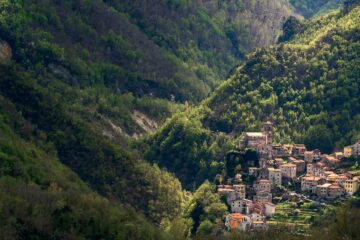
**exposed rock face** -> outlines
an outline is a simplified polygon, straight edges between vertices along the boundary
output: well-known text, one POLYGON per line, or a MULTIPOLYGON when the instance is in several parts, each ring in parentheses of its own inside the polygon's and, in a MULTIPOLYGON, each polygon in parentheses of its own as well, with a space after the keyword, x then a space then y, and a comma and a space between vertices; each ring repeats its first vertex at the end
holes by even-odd
POLYGON ((11 60, 12 56, 12 50, 10 46, 7 42, 0 41, 0 64, 5 64, 9 62, 11 60))

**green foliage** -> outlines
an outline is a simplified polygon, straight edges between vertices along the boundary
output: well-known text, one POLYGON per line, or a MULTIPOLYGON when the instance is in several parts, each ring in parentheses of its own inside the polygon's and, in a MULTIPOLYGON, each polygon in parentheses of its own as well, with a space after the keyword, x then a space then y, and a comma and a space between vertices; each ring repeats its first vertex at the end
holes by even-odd
POLYGON ((282 42, 290 40, 298 33, 302 31, 304 27, 303 23, 298 19, 294 17, 289 17, 284 24, 283 29, 283 35, 279 37, 279 42, 282 42))
POLYGON ((0 142, 0 239, 21 239, 25 237, 33 239, 92 239, 100 236, 104 239, 126 239, 130 237, 140 239, 165 239, 158 230, 132 209, 116 202, 112 202, 92 192, 86 184, 73 172, 61 163, 57 157, 53 145, 46 141, 46 134, 24 119, 14 106, 0 95, 0 133, 1 137, 0 142))
MULTIPOLYGON (((158 224, 164 219, 171 220, 177 217, 182 211, 185 198, 180 182, 170 174, 148 164, 140 159, 136 152, 129 148, 125 139, 121 141, 122 147, 120 148, 113 142, 101 135, 101 129, 91 122, 82 119, 74 112, 70 113, 71 109, 65 110, 67 99, 60 100, 57 94, 50 94, 50 90, 39 85, 38 80, 23 72, 16 66, 0 67, 1 81, 0 94, 13 104, 13 110, 5 108, 4 114, 21 112, 20 116, 15 115, 6 121, 12 124, 12 118, 19 119, 24 118, 13 131, 18 132, 28 137, 27 142, 35 138, 36 146, 52 153, 64 164, 70 167, 84 181, 100 194, 111 199, 132 205, 135 209, 144 213, 149 219, 158 224), (39 140, 37 135, 42 136, 39 140)), ((14 177, 33 178, 37 179, 47 171, 45 163, 43 168, 34 168, 31 164, 37 162, 28 160, 29 166, 20 163, 26 161, 28 154, 23 152, 21 147, 16 152, 5 145, 2 155, 6 161, 2 162, 4 166, 2 172, 14 177)), ((38 184, 42 184, 41 179, 34 181, 38 184)), ((36 149, 30 156, 37 154, 36 149)))
POLYGON ((219 195, 213 192, 214 190, 211 185, 207 180, 196 191, 193 195, 193 197, 186 207, 184 215, 185 218, 191 218, 193 222, 192 233, 200 236, 209 235, 217 235, 222 234, 223 230, 222 226, 226 215, 228 211, 226 206, 220 199, 219 195))
POLYGON ((332 140, 332 136, 330 135, 330 131, 325 126, 321 125, 316 125, 318 126, 311 126, 307 132, 305 136, 304 142, 307 148, 310 149, 320 149, 321 152, 327 153, 331 153, 333 149, 334 146, 332 140))
POLYGON ((345 0, 290 0, 290 2, 298 12, 302 14, 304 17, 309 18, 315 15, 317 15, 321 13, 325 13, 329 11, 330 10, 341 7, 345 0))
POLYGON ((154 135, 149 137, 145 142, 149 143, 145 156, 148 160, 152 161, 174 173, 179 178, 186 188, 190 189, 194 189, 207 179, 214 179, 215 175, 224 169, 224 161, 226 152, 234 147, 230 139, 223 134, 214 134, 204 128, 199 118, 188 116, 189 113, 179 113, 169 121, 154 135))
MULTIPOLYGON (((72 85, 86 87, 106 87, 122 93, 131 92, 136 96, 154 96, 161 98, 170 99, 174 96, 177 101, 189 100, 195 102, 205 97, 223 79, 234 65, 241 60, 245 53, 254 47, 274 42, 281 27, 260 29, 253 26, 253 30, 258 32, 259 39, 251 38, 247 25, 252 23, 245 16, 245 1, 226 3, 222 1, 215 3, 184 1, 101 1, 97 0, 81 1, 70 0, 65 3, 46 0, 14 1, 2 0, 0 11, 0 38, 10 43, 13 48, 15 60, 28 70, 41 74, 49 70, 54 72, 53 65, 63 67, 69 72, 63 81, 72 85), (259 31, 269 31, 265 36, 259 31)), ((266 6, 280 13, 275 22, 281 21, 283 15, 289 15, 289 8, 280 4, 266 6)), ((254 13, 252 8, 252 17, 262 19, 259 15, 254 13)))

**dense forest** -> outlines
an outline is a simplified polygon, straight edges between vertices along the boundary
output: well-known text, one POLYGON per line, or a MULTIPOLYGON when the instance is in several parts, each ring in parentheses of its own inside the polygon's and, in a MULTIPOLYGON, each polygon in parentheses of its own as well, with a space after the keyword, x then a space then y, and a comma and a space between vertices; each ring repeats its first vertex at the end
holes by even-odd
MULTIPOLYGON (((326 153, 360 138, 359 64, 360 54, 360 8, 338 10, 304 21, 302 16, 307 18, 327 11, 342 1, 232 0, 164 0, 158 1, 76 0, 60 1, 38 0, 0 0, 0 239, 185 239, 189 238, 202 239, 222 237, 229 239, 269 239, 267 234, 243 236, 224 232, 223 218, 230 211, 224 202, 215 192, 213 183, 222 183, 227 176, 234 176, 238 166, 257 159, 256 152, 235 150, 243 130, 257 130, 265 119, 276 123, 276 141, 296 142, 303 141, 311 148, 319 148, 326 153)), ((314 230, 313 236, 319 239, 338 239, 345 234, 358 236, 358 230, 347 223, 358 220, 358 202, 354 201, 343 210, 332 213, 328 220, 345 222, 341 225, 325 222, 314 230)), ((271 230, 281 239, 298 238, 283 231, 271 230)))
POLYGON ((345 1, 343 0, 319 0, 315 1, 311 0, 290 0, 290 2, 295 9, 306 18, 309 18, 315 15, 319 15, 327 12, 334 9, 341 7, 345 1))
POLYGON ((205 97, 223 79, 234 65, 241 60, 246 53, 253 48, 274 43, 281 30, 282 21, 292 14, 289 5, 284 0, 256 2, 252 1, 141 1, 102 1, 98 0, 84 1, 10 1, 2 1, 1 24, 0 36, 14 48, 14 58, 29 70, 39 73, 42 65, 71 85, 80 87, 91 86, 106 86, 122 93, 130 92, 137 96, 149 95, 168 99, 196 101, 205 97))

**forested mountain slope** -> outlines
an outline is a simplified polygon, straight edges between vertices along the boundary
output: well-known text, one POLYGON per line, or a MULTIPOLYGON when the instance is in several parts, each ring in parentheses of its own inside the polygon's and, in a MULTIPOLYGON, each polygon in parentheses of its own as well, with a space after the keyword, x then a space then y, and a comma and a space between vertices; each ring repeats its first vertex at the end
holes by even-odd
MULTIPOLYGON (((100 236, 105 239, 128 239, 129 237, 139 239, 168 239, 155 227, 148 223, 142 215, 137 213, 131 208, 122 204, 118 201, 110 201, 90 190, 86 183, 79 178, 74 172, 60 162, 56 153, 56 149, 53 144, 47 141, 47 134, 28 121, 24 119, 18 108, 7 99, 0 95, 0 239, 93 239, 100 236)), ((1 74, 8 73, 1 67, 1 74)), ((5 83, 2 79, 1 86, 5 83)))
POLYGON ((306 18, 309 18, 315 15, 317 15, 322 14, 334 9, 342 7, 345 0, 290 0, 290 2, 296 10, 296 11, 302 15, 306 18))
POLYGON ((102 1, 98 0, 84 1, 51 1, 47 0, 13 1, 2 1, 0 36, 14 48, 14 58, 28 69, 38 73, 46 69, 62 77, 64 81, 74 86, 105 86, 122 93, 131 92, 136 96, 149 95, 168 99, 196 101, 205 97, 240 59, 249 49, 274 43, 280 32, 282 23, 292 12, 285 0, 247 1, 239 0, 225 1, 102 1))
POLYGON ((247 56, 246 63, 239 67, 234 75, 221 86, 197 108, 176 115, 155 134, 145 140, 151 145, 146 152, 146 158, 174 172, 189 189, 193 184, 198 185, 205 179, 215 178, 216 174, 226 172, 226 157, 239 136, 245 131, 259 130, 263 121, 273 121, 276 127, 275 141, 281 142, 305 142, 309 148, 319 148, 325 153, 360 139, 360 102, 359 95, 360 57, 360 7, 354 7, 349 13, 339 11, 304 22, 294 21, 296 27, 290 26, 285 33, 293 40, 267 48, 257 50, 247 56))

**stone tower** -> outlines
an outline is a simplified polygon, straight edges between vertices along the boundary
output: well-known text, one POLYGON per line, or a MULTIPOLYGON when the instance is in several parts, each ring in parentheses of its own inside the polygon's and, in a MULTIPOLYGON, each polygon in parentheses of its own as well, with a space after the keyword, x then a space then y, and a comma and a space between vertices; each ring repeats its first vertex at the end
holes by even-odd
POLYGON ((266 144, 272 144, 273 136, 273 123, 269 121, 268 121, 263 124, 263 132, 266 137, 266 144))

